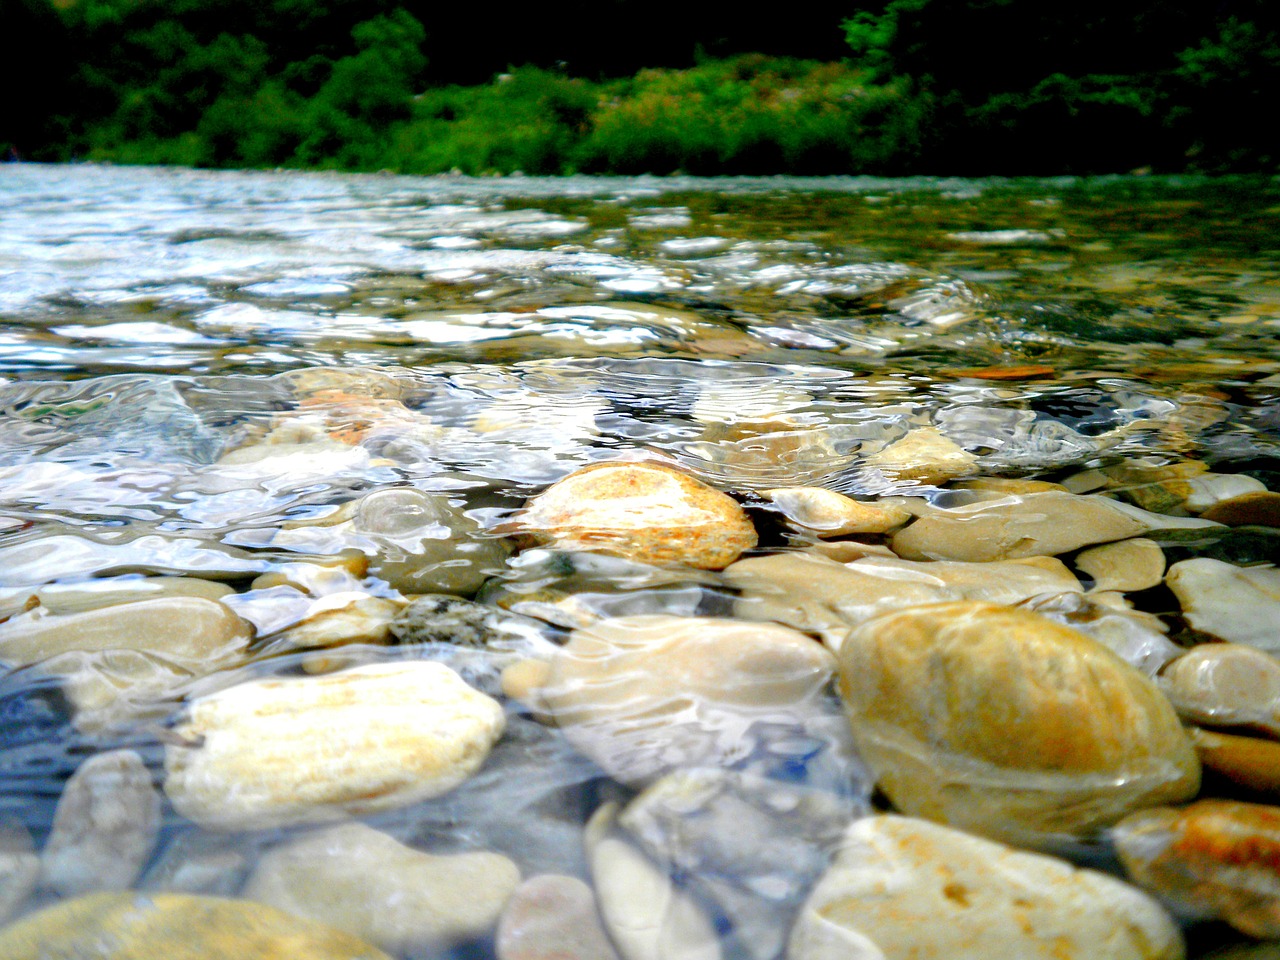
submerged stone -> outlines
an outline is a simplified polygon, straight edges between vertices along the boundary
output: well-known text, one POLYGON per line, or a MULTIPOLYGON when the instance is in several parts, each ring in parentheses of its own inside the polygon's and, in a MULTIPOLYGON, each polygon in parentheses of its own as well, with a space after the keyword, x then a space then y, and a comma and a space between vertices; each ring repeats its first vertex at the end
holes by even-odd
POLYGON ((499 921, 495 947, 498 960, 618 960, 618 954, 601 925, 595 896, 591 888, 578 878, 559 874, 541 874, 527 880, 516 888, 499 921))
POLYGON ((1280 652, 1280 570, 1268 567, 1240 567, 1217 560, 1202 557, 1175 563, 1169 571, 1165 580, 1181 604, 1184 616, 1192 627, 1222 640, 1254 646, 1267 651, 1280 652))
POLYGON ((1181 716, 1190 722, 1223 727, 1254 727, 1280 738, 1280 659, 1246 644, 1202 644, 1170 663, 1160 675, 1161 686, 1181 716))
POLYGON ((784 517, 796 526, 820 537, 831 537, 858 534, 885 533, 905 523, 911 516, 906 510, 895 504, 881 504, 858 501, 834 491, 818 487, 788 487, 765 490, 764 495, 778 506, 784 517))
POLYGON ((845 834, 832 865, 814 889, 791 935, 787 960, 880 960, 884 958, 943 958, 959 960, 1182 960, 1184 949, 1178 927, 1153 899, 1115 878, 1042 855, 1024 852, 925 821, 896 816, 876 816, 854 822, 845 834))
POLYGON ((361 667, 320 677, 258 681, 231 687, 191 703, 188 716, 173 731, 187 745, 167 744, 165 792, 179 813, 205 827, 224 830, 324 821, 399 807, 451 791, 476 771, 505 727, 500 704, 466 685, 453 671, 438 663, 408 662, 361 667))
POLYGON ((132 750, 118 750, 94 756, 80 766, 64 787, 41 858, 43 885, 67 897, 101 890, 122 890, 134 885, 155 845, 160 827, 161 799, 140 756, 132 750))
POLYGON ((1191 914, 1220 917, 1249 936, 1270 939, 1280 938, 1280 807, 1224 800, 1202 800, 1180 809, 1165 807, 1142 811, 1124 819, 1114 830, 1115 847, 1129 875, 1138 883, 1191 914))
POLYGON ((538 541, 565 550, 602 551, 650 564, 681 563, 701 569, 721 569, 756 544, 756 533, 751 521, 732 498, 674 469, 654 463, 628 462, 591 465, 566 477, 530 502, 512 521, 519 530, 532 534, 538 541))
POLYGON ((510 859, 491 852, 473 852, 439 856, 408 847, 386 834, 362 824, 349 824, 305 834, 266 853, 245 886, 243 896, 278 908, 296 916, 326 923, 398 954, 434 954, 453 945, 484 937, 495 928, 500 912, 520 880, 519 870, 510 859))
POLYGON ((959 601, 881 615, 854 630, 839 650, 840 682, 859 752, 878 777, 879 786, 900 811, 1032 846, 1064 837, 1084 837, 1139 807, 1189 798, 1199 789, 1199 763, 1171 705, 1151 681, 1095 640, 1026 610, 959 601))
POLYGON ((326 924, 305 920, 265 905, 240 900, 178 894, 137 894, 120 892, 92 894, 55 905, 0 930, 0 954, 8 960, 48 960, 55 957, 76 960, 249 960, 392 960, 387 954, 326 924))
POLYGON ((926 484, 941 484, 974 472, 979 458, 965 450, 934 427, 918 427, 861 462, 865 465, 876 468, 892 479, 900 481, 913 481, 926 484))
POLYGON ((1094 580, 1094 591, 1134 591, 1147 589, 1159 585, 1162 581, 1165 569, 1165 557, 1159 545, 1153 541, 1142 537, 1100 545, 1083 551, 1075 557, 1075 566, 1094 580))

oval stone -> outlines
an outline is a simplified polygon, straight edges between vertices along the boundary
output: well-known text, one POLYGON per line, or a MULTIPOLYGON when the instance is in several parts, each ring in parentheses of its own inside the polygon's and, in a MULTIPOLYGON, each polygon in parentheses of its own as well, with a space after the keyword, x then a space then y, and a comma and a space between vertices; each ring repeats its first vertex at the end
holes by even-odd
POLYGON ((447 666, 432 662, 407 662, 367 666, 319 677, 257 681, 229 688, 196 701, 174 734, 189 744, 165 746, 166 792, 179 814, 213 829, 235 829, 323 821, 398 807, 449 792, 476 771, 505 727, 502 706, 472 688, 447 666))
POLYGON ((1129 875, 1141 885, 1194 914, 1220 917, 1250 936, 1269 939, 1280 938, 1280 807, 1224 800, 1202 800, 1181 809, 1163 808, 1142 811, 1123 820, 1113 831, 1117 850, 1129 875))
POLYGON ((924 821, 896 816, 877 816, 856 821, 848 830, 830 868, 816 886, 792 931, 788 960, 883 960, 887 958, 940 958, 964 960, 1181 960, 1185 952, 1178 928, 1155 901, 1120 880, 1043 855, 1024 852, 924 821))
POLYGON ((0 932, 0 955, 9 960, 49 960, 54 957, 93 960, 333 960, 392 960, 387 954, 330 926, 297 918, 271 907, 242 900, 175 894, 98 893, 64 902, 18 921, 0 932))
POLYGON ((880 787, 901 811, 1029 845, 1060 837, 1082 837, 1138 808, 1194 796, 1199 786, 1200 763, 1169 702, 1152 682, 1097 641, 1029 611, 970 601, 925 606, 874 618, 852 632, 839 651, 840 687, 850 714, 854 738, 863 757, 877 775, 880 787))
POLYGON ((563 549, 605 552, 652 564, 681 563, 704 569, 722 569, 757 543, 756 529, 734 499, 674 469, 654 463, 628 462, 591 465, 567 476, 530 502, 515 519, 516 526, 542 543, 563 549))

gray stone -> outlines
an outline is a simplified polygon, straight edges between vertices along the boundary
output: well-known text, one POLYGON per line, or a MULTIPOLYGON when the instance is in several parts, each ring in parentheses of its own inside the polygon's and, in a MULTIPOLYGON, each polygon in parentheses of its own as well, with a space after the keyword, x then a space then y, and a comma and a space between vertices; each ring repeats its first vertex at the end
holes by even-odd
POLYGON ((31 838, 25 827, 16 822, 0 823, 0 925, 6 923, 19 912, 35 891, 40 878, 40 861, 34 850, 31 838))
POLYGON ((41 858, 42 884, 68 897, 100 890, 124 890, 134 884, 153 849, 159 832, 161 801, 141 757, 132 750, 123 749, 97 755, 83 763, 65 784, 41 858))
POLYGON ((544 874, 528 879, 516 888, 499 921, 496 942, 497 960, 618 960, 618 955, 601 924, 594 893, 587 884, 575 877, 552 874, 544 874))

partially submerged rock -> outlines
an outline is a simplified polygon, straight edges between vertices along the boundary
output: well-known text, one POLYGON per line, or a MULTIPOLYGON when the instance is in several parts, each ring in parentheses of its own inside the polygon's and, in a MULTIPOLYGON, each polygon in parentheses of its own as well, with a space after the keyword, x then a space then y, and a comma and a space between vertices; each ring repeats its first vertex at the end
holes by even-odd
POLYGON ((757 542, 756 532, 748 517, 732 498, 672 468, 655 463, 629 462, 592 465, 574 472, 528 503, 513 521, 515 527, 542 542, 566 550, 601 551, 652 564, 681 563, 701 569, 722 569, 757 542))
POLYGON ((398 807, 449 792, 475 772, 505 727, 504 714, 499 703, 467 686, 453 671, 438 663, 405 662, 362 667, 320 677, 257 681, 232 687, 195 701, 173 734, 186 745, 169 744, 165 752, 165 791, 180 814, 204 826, 223 830, 323 821, 398 807))
POLYGON ((1086 836, 1139 807, 1189 798, 1199 789, 1199 763, 1171 705, 1152 682, 1095 640, 1030 612, 981 603, 959 602, 920 607, 875 618, 853 631, 839 650, 840 684, 860 754, 878 776, 879 786, 901 811, 1031 846, 1057 838, 1086 836))
POLYGON ((1076 868, 1056 858, 1024 852, 924 821, 896 816, 876 816, 851 824, 830 868, 813 891, 791 934, 788 960, 865 960, 914 957, 970 960, 1180 960, 1185 954, 1179 929, 1157 903, 1143 893, 1108 875, 1076 868))

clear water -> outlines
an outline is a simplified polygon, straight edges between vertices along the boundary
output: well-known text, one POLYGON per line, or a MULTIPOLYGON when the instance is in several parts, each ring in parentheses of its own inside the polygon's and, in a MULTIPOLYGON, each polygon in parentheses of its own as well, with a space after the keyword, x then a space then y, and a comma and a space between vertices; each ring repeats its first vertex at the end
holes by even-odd
MULTIPOLYGON (((153 567, 198 572, 226 565, 224 547, 242 548, 243 570, 216 574, 241 589, 254 573, 290 558, 261 546, 264 532, 386 485, 450 492, 483 526, 494 526, 532 494, 581 465, 640 449, 664 451, 700 477, 749 501, 757 489, 805 482, 863 495, 890 492, 858 470, 858 448, 932 421, 976 455, 985 474, 1056 478, 1087 465, 1138 455, 1206 460, 1221 472, 1248 471, 1280 490, 1280 181, 1131 178, 1042 180, 428 178, 9 165, 0 167, 0 527, 0 586, 15 588, 137 569, 142 560, 70 559, 48 545, 72 533, 107 542, 147 535, 153 567), (285 469, 231 470, 218 459, 296 412, 295 377, 315 367, 374 368, 393 380, 412 421, 328 425, 349 438, 350 454, 285 469), (742 416, 790 418, 797 440, 784 450, 752 448, 706 428, 742 416)), ((525 869, 580 869, 576 830, 602 788, 596 772, 519 716, 493 769, 525 775, 529 835, 516 835, 482 780, 454 800, 418 808, 397 823, 401 835, 428 843, 523 851, 525 869)), ((54 681, 27 667, 0 678, 0 804, 40 838, 65 775, 87 754, 126 742, 159 759, 155 725, 95 738, 68 725, 54 681)), ((169 814, 163 843, 200 843, 200 835, 169 814)), ((285 658, 258 671, 286 672, 297 665, 285 658)), ((246 850, 271 838, 240 837, 246 850)))

